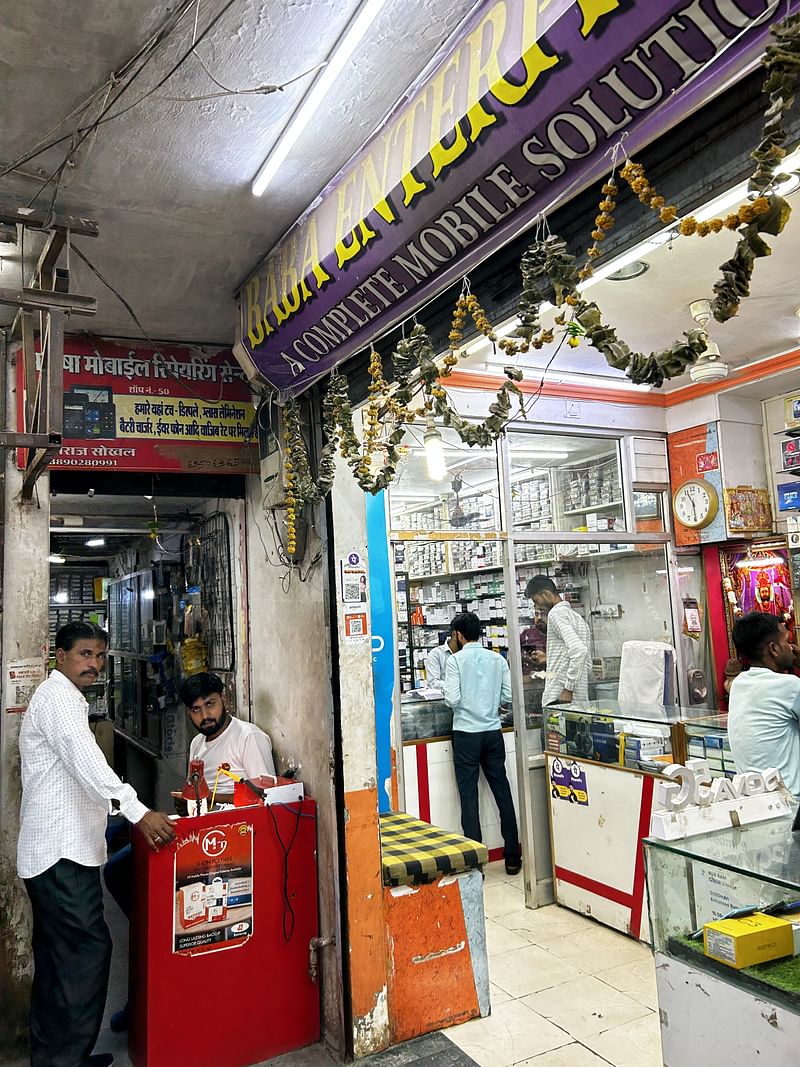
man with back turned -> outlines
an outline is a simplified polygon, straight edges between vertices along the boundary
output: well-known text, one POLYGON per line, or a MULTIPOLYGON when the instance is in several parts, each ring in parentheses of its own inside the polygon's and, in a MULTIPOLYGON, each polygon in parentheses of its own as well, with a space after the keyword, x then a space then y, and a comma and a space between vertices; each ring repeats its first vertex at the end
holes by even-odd
POLYGON ((505 768, 505 748, 499 715, 500 704, 510 704, 512 695, 509 666, 504 657, 480 645, 480 621, 474 613, 467 612, 455 617, 452 625, 460 650, 447 660, 444 689, 445 702, 453 708, 452 746, 456 780, 460 797, 462 828, 466 837, 482 842, 479 812, 478 781, 482 769, 499 809, 506 871, 515 875, 521 870, 521 852, 513 800, 505 768))

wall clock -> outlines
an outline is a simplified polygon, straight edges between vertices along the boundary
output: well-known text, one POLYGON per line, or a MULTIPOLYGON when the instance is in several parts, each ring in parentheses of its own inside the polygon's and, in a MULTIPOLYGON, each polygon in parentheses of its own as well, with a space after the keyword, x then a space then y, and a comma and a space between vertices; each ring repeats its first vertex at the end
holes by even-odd
POLYGON ((690 479, 678 487, 673 496, 673 510, 676 520, 685 527, 692 529, 703 529, 713 521, 719 511, 719 496, 714 486, 705 479, 690 479))

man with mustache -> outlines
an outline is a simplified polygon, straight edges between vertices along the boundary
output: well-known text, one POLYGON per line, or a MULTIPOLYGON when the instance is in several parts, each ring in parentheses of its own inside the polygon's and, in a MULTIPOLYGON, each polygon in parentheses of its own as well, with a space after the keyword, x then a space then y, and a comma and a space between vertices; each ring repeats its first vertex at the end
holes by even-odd
POLYGON ((17 865, 32 904, 34 973, 30 1015, 31 1067, 106 1067, 114 1061, 110 1054, 92 1054, 103 1017, 111 958, 111 939, 104 917, 100 868, 105 861, 107 816, 116 811, 136 825, 154 850, 174 839, 176 833, 166 814, 148 810, 112 770, 94 739, 88 720, 88 705, 82 691, 94 684, 105 666, 108 635, 99 626, 76 620, 59 629, 55 641, 56 669, 34 692, 21 726, 19 738, 22 780, 22 798, 17 865))

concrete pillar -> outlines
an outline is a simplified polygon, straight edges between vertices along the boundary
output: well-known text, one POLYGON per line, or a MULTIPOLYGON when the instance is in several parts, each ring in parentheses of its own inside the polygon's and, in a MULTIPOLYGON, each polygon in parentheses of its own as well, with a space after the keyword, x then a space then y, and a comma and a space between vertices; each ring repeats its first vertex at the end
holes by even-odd
MULTIPOLYGON (((336 478, 332 492, 335 578, 339 650, 339 671, 345 822, 345 858, 347 889, 347 917, 353 1048, 356 1056, 365 1056, 389 1046, 390 1034, 387 996, 388 978, 388 955, 383 904, 382 872, 378 814, 379 804, 376 756, 376 728, 371 641, 356 643, 347 640, 343 618, 348 609, 341 601, 340 561, 354 551, 367 560, 367 538, 365 497, 343 460, 338 459, 336 478)), ((350 611, 361 610, 351 605, 350 611)))
MULTIPOLYGON (((4 477, 4 528, 2 600, 2 708, 0 712, 0 1051, 20 1046, 27 1036, 27 1013, 32 966, 30 909, 24 887, 16 875, 16 847, 18 835, 21 788, 18 743, 21 715, 4 712, 9 703, 6 679, 9 661, 45 656, 48 637, 49 569, 49 476, 40 477, 32 503, 24 503, 21 498, 22 475, 16 466, 16 452, 8 451, 3 455, 4 477)), ((6 429, 16 428, 16 380, 13 365, 8 364, 6 429)))
MULTIPOLYGON (((262 479, 250 477, 246 502, 248 615, 251 715, 253 721, 271 735, 278 771, 292 762, 301 766, 299 775, 317 804, 320 936, 335 939, 335 944, 320 949, 323 1038, 340 1059, 346 1050, 342 977, 342 939, 340 935, 339 850, 334 772, 335 758, 333 694, 331 684, 330 610, 324 516, 316 524, 317 533, 311 533, 305 559, 289 578, 277 555, 270 517, 262 508, 262 479), (320 552, 320 559, 309 572, 310 561, 320 552)), ((240 703, 240 715, 247 717, 245 707, 240 703)))

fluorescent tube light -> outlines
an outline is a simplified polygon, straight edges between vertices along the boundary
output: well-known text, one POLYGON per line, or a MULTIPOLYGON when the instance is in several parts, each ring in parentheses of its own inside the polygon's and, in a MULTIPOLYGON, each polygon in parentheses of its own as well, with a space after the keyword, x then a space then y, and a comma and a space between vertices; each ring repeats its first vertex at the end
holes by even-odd
POLYGON ((55 564, 63 564, 67 561, 64 556, 55 554, 48 555, 48 562, 55 564))
POLYGON ((101 547, 105 545, 105 539, 101 537, 87 539, 85 543, 87 547, 101 547))
POLYGON ((252 184, 252 195, 261 196, 265 191, 296 143, 373 22, 385 4, 385 0, 365 0, 330 54, 326 64, 315 80, 259 170, 252 184))

